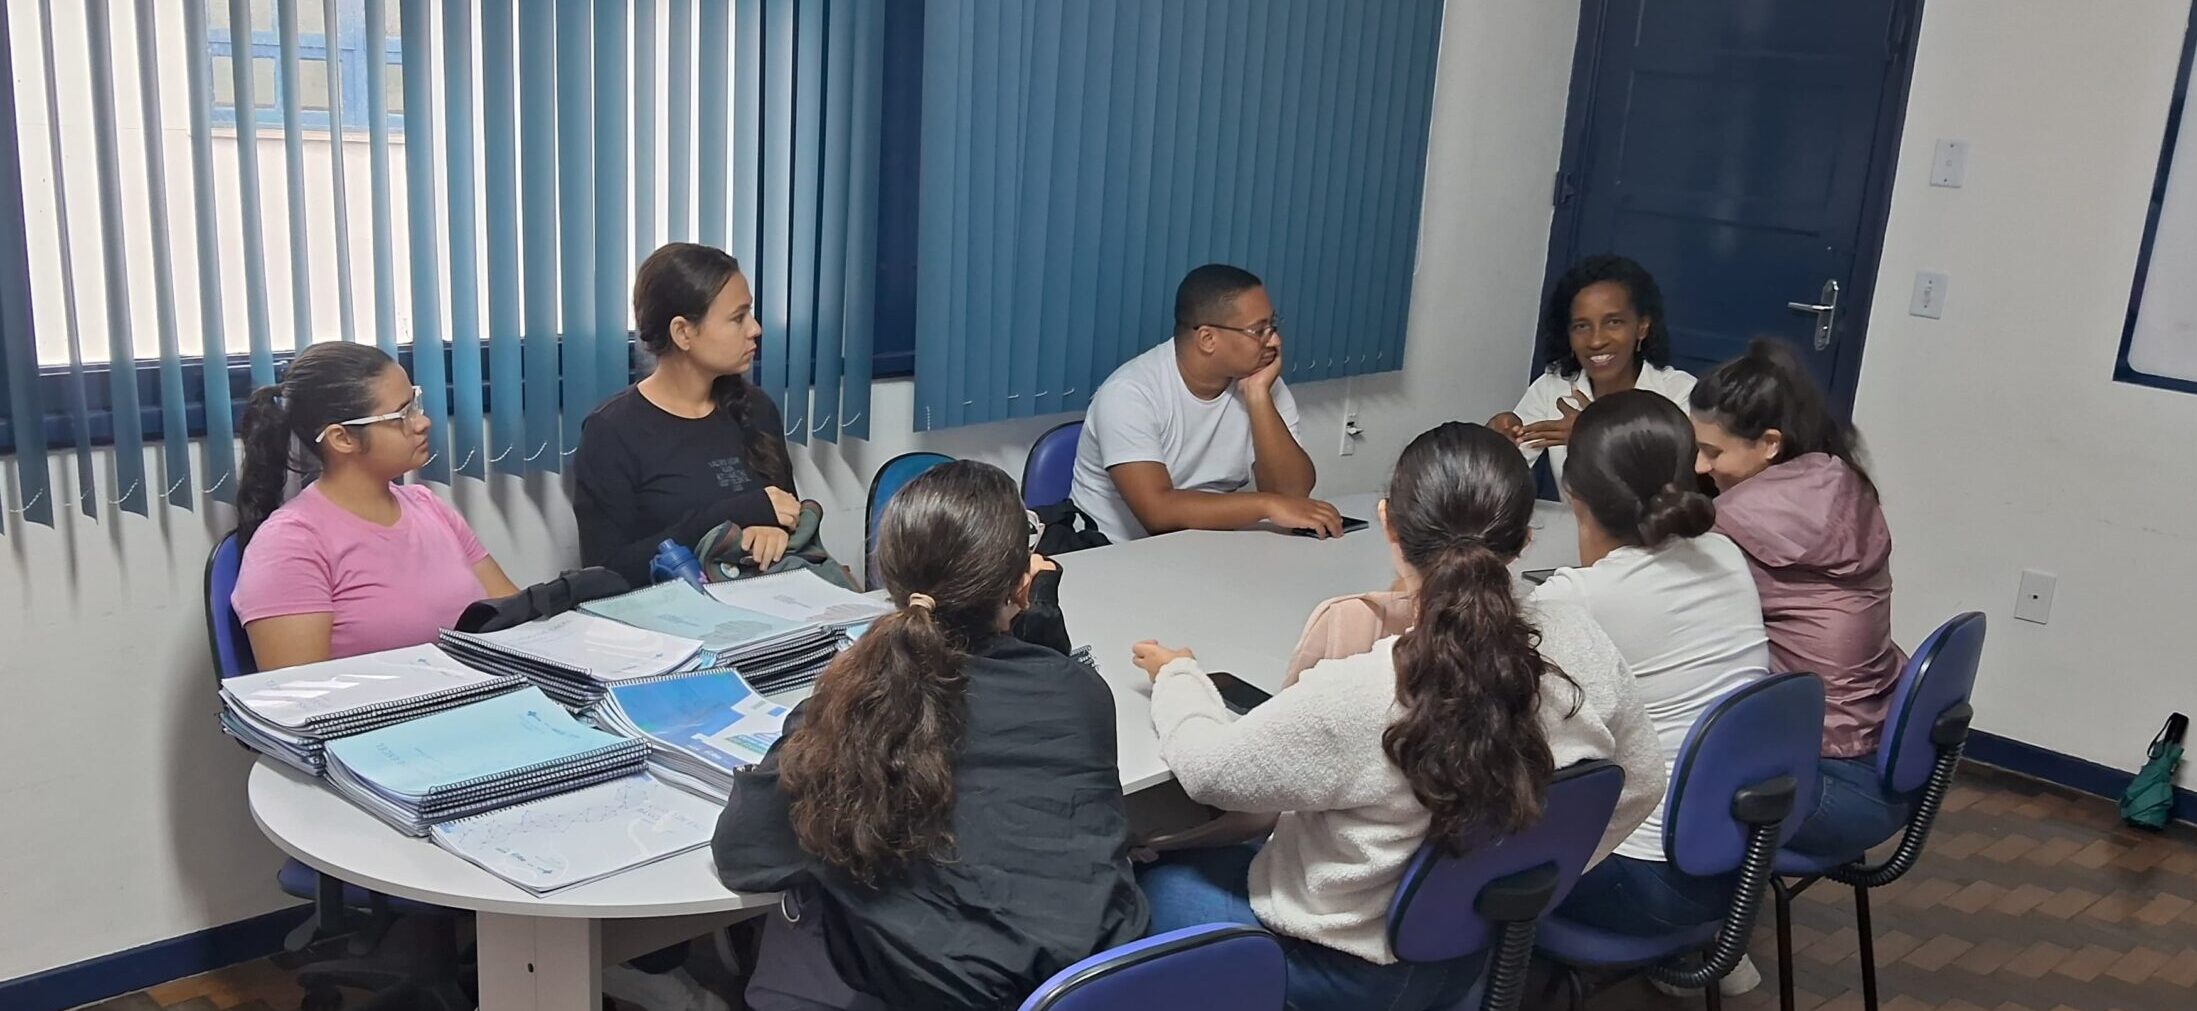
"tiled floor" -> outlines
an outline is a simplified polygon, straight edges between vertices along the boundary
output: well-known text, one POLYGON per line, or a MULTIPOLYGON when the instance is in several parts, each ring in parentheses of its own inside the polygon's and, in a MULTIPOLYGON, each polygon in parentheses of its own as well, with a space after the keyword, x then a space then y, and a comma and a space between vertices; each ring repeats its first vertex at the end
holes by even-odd
MULTIPOLYGON (((1923 861, 1904 880, 1874 892, 1883 1011, 2185 1011, 2197 1007, 2197 834, 2184 825, 2163 836, 2122 828, 2110 803, 1983 768, 1964 769, 1923 861)), ((1847 1011, 1861 1008, 1850 891, 1826 883, 1796 902, 1797 983, 1803 1011, 1847 1011)), ((296 1007, 300 994, 288 975, 260 960, 94 1005, 100 1011, 284 1011, 296 1007)), ((1596 996, 1593 1011, 1625 1011, 1699 1006, 1663 996, 1634 981, 1596 996)), ((1776 1007, 1774 948, 1766 917, 1753 946, 1766 983, 1758 993, 1725 1003, 1736 1011, 1776 1007)))

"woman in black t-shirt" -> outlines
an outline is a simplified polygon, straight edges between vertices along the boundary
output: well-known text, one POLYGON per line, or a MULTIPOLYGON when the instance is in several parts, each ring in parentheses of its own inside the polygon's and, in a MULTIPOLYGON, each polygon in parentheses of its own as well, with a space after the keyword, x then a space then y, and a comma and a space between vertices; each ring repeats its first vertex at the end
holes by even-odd
POLYGON ((652 374, 604 401, 585 420, 575 461, 575 507, 583 564, 611 567, 637 586, 649 582, 649 564, 660 541, 668 539, 690 548, 718 524, 730 522, 742 527, 742 545, 765 569, 782 557, 801 511, 776 404, 746 380, 762 329, 754 317, 751 289, 735 258, 720 249, 691 243, 671 243, 658 249, 639 267, 633 292, 638 341, 656 358, 652 374))

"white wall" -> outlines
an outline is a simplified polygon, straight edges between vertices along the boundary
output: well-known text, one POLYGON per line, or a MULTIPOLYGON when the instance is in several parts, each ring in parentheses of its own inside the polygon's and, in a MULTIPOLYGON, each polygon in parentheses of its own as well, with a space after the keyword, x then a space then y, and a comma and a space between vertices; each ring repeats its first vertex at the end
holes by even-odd
MULTIPOLYGON (((1953 611, 1980 607, 1994 620, 1978 702, 1981 728, 2125 769, 2166 709, 2197 705, 2176 641, 2197 561, 2188 502, 2197 501, 2197 397, 2111 383, 2110 376, 2188 7, 2187 0, 2126 0, 2109 16, 2056 0, 1929 0, 1857 408, 1896 535, 1899 636, 1911 644, 1953 611), (2015 579, 2023 566, 2056 572, 2062 585, 2049 627, 2011 621, 2015 579), (1927 187, 1924 166, 1939 136, 1972 143, 1968 183, 1957 191, 1927 187), (1909 280, 1916 269, 1946 271, 1952 282, 1943 321, 1906 316, 1909 280)), ((0 980, 257 914, 286 904, 270 882, 279 858, 251 824, 241 795, 246 756, 216 733, 198 582, 205 552, 226 515, 161 511, 153 517, 64 518, 56 530, 9 525, 0 562, 0 683, 17 715, 0 742, 0 910, 0 980), (86 721, 58 718, 91 706, 109 745, 85 750, 86 721)), ((1405 440, 1437 420, 1484 417, 1508 404, 1525 373, 1547 228, 1546 183, 1557 160, 1577 8, 1541 0, 1452 4, 1444 33, 1407 369, 1397 374, 1300 390, 1324 489, 1373 487, 1405 440), (1369 435, 1354 458, 1334 457, 1337 422, 1354 404, 1369 435)), ((844 560, 859 557, 861 500, 869 473, 889 455, 919 447, 1018 468, 1027 442, 1056 419, 1037 419, 917 436, 908 430, 909 384, 879 387, 873 441, 795 453, 804 489, 832 509, 826 538, 844 560)), ((460 482, 453 494, 492 550, 522 583, 574 563, 576 537, 556 480, 460 482)))
MULTIPOLYGON (((231 522, 225 511, 159 511, 152 517, 64 518, 55 530, 9 524, 0 565, 0 684, 18 717, 0 739, 0 852, 0 981, 265 912, 289 903, 271 884, 280 857, 251 824, 242 795, 247 756, 219 735, 202 617, 201 568, 213 538, 231 522), (78 746, 94 730, 58 715, 87 709, 105 714, 97 730, 109 743, 96 751, 78 746)), ((1558 158, 1577 8, 1544 0, 1481 0, 1451 5, 1438 76, 1417 286, 1404 372, 1298 391, 1323 488, 1335 492, 1374 488, 1409 437, 1441 420, 1486 417, 1511 403, 1526 373, 1548 223, 1547 184, 1558 158), (1355 405, 1368 436, 1351 459, 1334 456, 1345 405, 1355 405)), ((917 447, 995 462, 1017 475, 1030 440, 1060 418, 1034 419, 917 436, 910 427, 911 385, 880 383, 873 409, 880 424, 871 442, 794 451, 803 491, 828 507, 827 543, 843 561, 861 556, 861 505, 870 473, 888 457, 917 447)), ((460 481, 452 495, 501 562, 522 584, 576 563, 570 508, 556 479, 491 482, 460 481)))
POLYGON ((2197 687, 2184 648, 2197 555, 2191 503, 2197 500, 2197 397, 2111 381, 2190 2, 2139 0, 2103 5, 2047 0, 1928 0, 1919 40, 1919 53, 1855 417, 1871 448, 1895 541, 1896 618, 1901 639, 1911 645, 1956 610, 1984 609, 1992 622, 1976 703, 1979 728, 2123 769, 2133 769, 2166 711, 2197 707, 2197 687), (2048 627, 2011 620, 2019 572, 2025 567, 2057 573, 2060 588, 2048 627), (1970 141, 1967 181, 1960 189, 1931 188, 1925 178, 1935 138, 1970 141), (1950 279, 1943 320, 1913 318, 1905 311, 1915 270, 1943 271, 1950 279))

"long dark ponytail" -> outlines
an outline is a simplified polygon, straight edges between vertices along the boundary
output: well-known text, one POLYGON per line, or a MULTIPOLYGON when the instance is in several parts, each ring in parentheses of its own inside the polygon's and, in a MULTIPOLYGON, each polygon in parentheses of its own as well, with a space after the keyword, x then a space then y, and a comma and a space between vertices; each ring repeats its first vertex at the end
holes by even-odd
MULTIPOLYGON (((741 271, 737 259, 722 249, 694 243, 676 242, 660 246, 637 269, 633 298, 638 342, 653 356, 661 356, 673 347, 670 329, 673 321, 682 318, 698 325, 719 293, 741 271)), ((763 483, 790 489, 790 470, 783 448, 782 431, 757 431, 755 404, 765 396, 740 374, 720 376, 713 381, 712 392, 719 408, 738 422, 748 441, 743 451, 750 468, 763 483)))
POLYGON ((1755 441, 1773 429, 1781 434, 1776 463, 1782 463, 1810 453, 1824 453, 1843 461, 1860 479, 1873 497, 1877 490, 1862 461, 1854 432, 1831 412, 1823 394, 1804 365, 1784 342, 1757 338, 1741 357, 1725 362, 1700 379, 1689 397, 1691 409, 1736 437, 1755 441))
POLYGON ((1694 538, 1710 531, 1716 518, 1714 502, 1700 491, 1694 467, 1697 446, 1691 422, 1678 406, 1659 394, 1640 389, 1612 394, 1590 403, 1574 423, 1563 483, 1574 499, 1584 504, 1596 523, 1623 544, 1654 548, 1674 538, 1694 538))
POLYGON ((1395 644, 1397 696, 1404 714, 1384 732, 1383 746, 1431 817, 1429 836, 1454 853, 1476 833, 1517 831, 1538 822, 1555 768, 1539 713, 1543 677, 1560 672, 1539 653, 1540 633, 1523 612, 1506 565, 1527 543, 1535 495, 1530 471, 1511 441, 1480 425, 1451 422, 1419 435, 1401 454, 1387 497, 1387 522, 1403 557, 1420 575, 1416 623, 1395 644))
POLYGON ((1015 484, 1004 472, 988 464, 960 460, 939 466, 912 480, 895 494, 880 525, 878 555, 881 574, 898 611, 879 620, 854 646, 831 662, 805 708, 805 723, 780 746, 780 771, 790 802, 792 827, 803 849, 860 881, 875 885, 918 859, 949 859, 953 850, 954 767, 965 742, 966 652, 990 633, 1030 567, 1026 519, 1015 484))
MULTIPOLYGON (((372 413, 372 382, 396 362, 374 345, 332 342, 309 346, 289 363, 279 383, 253 390, 239 425, 243 453, 238 486, 239 544, 247 544, 259 526, 282 504, 291 474, 314 473, 320 459, 313 440, 325 427, 372 413)), ((361 430, 358 437, 371 439, 371 433, 361 430)))

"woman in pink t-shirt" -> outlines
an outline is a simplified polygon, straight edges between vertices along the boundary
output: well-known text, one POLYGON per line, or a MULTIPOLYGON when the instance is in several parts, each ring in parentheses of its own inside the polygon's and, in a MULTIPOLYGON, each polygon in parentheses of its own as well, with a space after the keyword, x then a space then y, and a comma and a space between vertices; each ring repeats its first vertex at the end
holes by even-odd
POLYGON ((280 384, 255 390, 241 423, 244 453, 239 490, 239 537, 245 552, 232 603, 246 630, 259 668, 270 669, 430 642, 474 600, 518 592, 460 515, 424 486, 394 483, 427 461, 429 422, 419 402, 419 391, 398 364, 372 345, 325 343, 311 346, 291 362, 280 384), (318 475, 288 502, 282 501, 290 475, 305 452, 318 458, 318 475))

